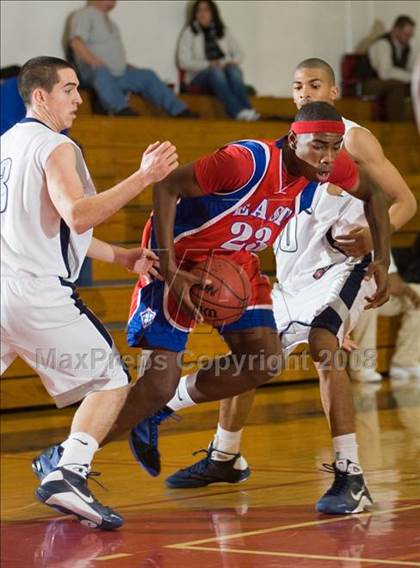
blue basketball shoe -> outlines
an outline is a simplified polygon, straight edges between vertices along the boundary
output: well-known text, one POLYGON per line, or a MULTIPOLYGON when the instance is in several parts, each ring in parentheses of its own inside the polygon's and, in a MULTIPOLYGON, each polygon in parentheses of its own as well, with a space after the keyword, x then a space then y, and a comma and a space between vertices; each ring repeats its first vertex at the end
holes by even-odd
POLYGON ((165 483, 170 489, 187 488, 197 488, 206 486, 215 483, 239 483, 247 480, 250 476, 251 472, 246 461, 240 453, 232 454, 218 450, 211 444, 208 450, 200 450, 192 455, 202 452, 206 452, 206 457, 191 466, 179 470, 167 478, 165 483), (218 460, 214 459, 214 451, 232 458, 225 460, 218 460))
POLYGON ((76 516, 81 523, 92 528, 98 528, 104 530, 113 530, 123 525, 123 518, 111 509, 101 504, 93 495, 87 485, 87 480, 90 475, 88 467, 77 464, 67 464, 64 466, 55 468, 45 477, 35 493, 39 500, 54 509, 62 513, 76 516))
POLYGON ((56 468, 61 457, 64 449, 61 445, 57 444, 49 447, 44 450, 37 456, 32 460, 32 469, 37 478, 42 481, 46 475, 56 468))
POLYGON ((319 500, 316 504, 316 510, 321 513, 330 514, 352 514, 359 513, 372 506, 373 502, 369 492, 365 484, 361 469, 358 465, 349 460, 341 459, 331 465, 329 464, 323 464, 325 470, 334 474, 335 478, 331 487, 319 500))
POLYGON ((168 418, 174 414, 170 408, 165 406, 151 417, 139 422, 131 431, 129 437, 129 444, 132 452, 137 462, 152 476, 158 476, 161 471, 161 465, 160 454, 158 447, 159 425, 168 418))

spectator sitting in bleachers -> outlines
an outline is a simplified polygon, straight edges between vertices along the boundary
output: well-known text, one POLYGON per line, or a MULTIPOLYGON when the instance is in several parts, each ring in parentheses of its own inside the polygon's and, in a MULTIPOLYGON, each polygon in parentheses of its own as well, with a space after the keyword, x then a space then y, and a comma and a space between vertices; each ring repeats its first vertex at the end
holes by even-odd
POLYGON ((414 61, 414 55, 410 45, 410 41, 414 33, 415 23, 409 16, 398 16, 390 32, 384 34, 374 41, 368 50, 367 67, 364 71, 363 95, 377 95, 384 98, 386 118, 389 121, 405 121, 404 98, 410 94, 410 84, 414 61))
POLYGON ((229 30, 222 21, 216 4, 211 0, 198 0, 193 5, 189 21, 181 35, 178 48, 178 64, 186 73, 186 83, 212 93, 223 102, 226 112, 231 118, 248 121, 256 121, 260 116, 251 106, 239 64, 242 59, 242 53, 237 43, 229 30))
POLYGON ((109 17, 109 13, 114 7, 117 0, 96 0, 87 3, 88 5, 72 14, 69 29, 68 43, 74 57, 81 81, 94 89, 105 111, 110 114, 122 116, 134 116, 139 114, 128 106, 127 92, 132 92, 140 95, 155 105, 162 108, 171 116, 177 117, 198 118, 197 114, 189 110, 183 101, 177 98, 170 88, 151 69, 140 69, 131 65, 127 64, 125 51, 118 25, 109 17))
POLYGON ((404 380, 413 377, 420 379, 420 289, 419 259, 417 256, 417 264, 411 262, 406 275, 410 277, 409 284, 399 274, 392 258, 389 272, 390 292, 390 300, 378 309, 367 310, 362 313, 353 331, 353 338, 358 347, 361 356, 360 360, 362 364, 360 369, 351 371, 351 378, 362 382, 372 382, 381 380, 381 376, 376 370, 377 359, 376 355, 377 345, 377 324, 378 316, 394 316, 402 314, 402 321, 397 337, 395 351, 392 357, 389 375, 393 380, 404 380))

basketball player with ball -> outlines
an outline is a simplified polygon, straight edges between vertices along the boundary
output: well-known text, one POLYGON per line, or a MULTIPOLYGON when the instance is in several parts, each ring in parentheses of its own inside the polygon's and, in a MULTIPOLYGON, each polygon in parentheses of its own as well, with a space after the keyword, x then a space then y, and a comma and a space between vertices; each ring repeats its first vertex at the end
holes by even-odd
MULTIPOLYGON (((340 152, 344 131, 344 124, 338 112, 328 103, 316 102, 304 106, 298 113, 287 137, 280 140, 246 140, 229 144, 212 154, 180 168, 154 187, 152 222, 144 230, 151 249, 159 252, 162 280, 141 279, 133 297, 131 315, 128 325, 129 345, 141 347, 150 359, 144 374, 133 387, 111 433, 112 437, 120 435, 161 408, 177 393, 180 400, 189 400, 196 403, 222 399, 250 390, 264 383, 280 370, 281 348, 273 315, 270 280, 260 272, 257 253, 273 244, 290 218, 295 214, 296 197, 309 185, 329 181, 364 200, 374 244, 375 260, 369 267, 369 274, 375 278, 377 289, 370 299, 371 306, 379 306, 387 300, 387 272, 389 261, 389 219, 383 194, 368 181, 360 179, 355 164, 344 152, 340 152), (195 323, 204 319, 190 296, 192 287, 203 284, 202 277, 192 273, 193 267, 215 254, 240 266, 249 278, 251 293, 247 309, 235 322, 217 326, 231 351, 220 366, 220 360, 180 381, 181 368, 179 355, 184 351, 188 336, 195 323), (239 359, 242 365, 239 377, 236 364, 239 359)), ((212 286, 211 274, 204 285, 212 286)))
MULTIPOLYGON (((128 326, 129 345, 141 347, 150 358, 145 373, 133 387, 115 425, 114 436, 123 433, 164 406, 175 394, 184 400, 190 399, 195 403, 226 398, 246 391, 264 383, 280 370, 281 348, 272 309, 270 280, 260 272, 257 253, 273 244, 294 212, 296 198, 309 184, 330 181, 365 201, 375 247, 375 261, 370 266, 370 273, 375 277, 377 289, 370 299, 373 307, 387 300, 387 270, 389 259, 389 219, 383 194, 366 181, 360 181, 355 163, 340 149, 345 126, 338 112, 328 103, 316 102, 304 106, 298 113, 287 138, 275 141, 249 140, 229 144, 213 154, 180 168, 154 187, 152 223, 148 227, 150 248, 158 252, 163 281, 142 282, 134 294, 131 315, 128 326), (245 313, 236 321, 218 327, 232 353, 224 359, 223 367, 217 362, 180 382, 179 353, 184 351, 188 336, 196 321, 202 321, 202 315, 190 297, 191 287, 202 284, 202 277, 192 273, 193 266, 216 254, 242 267, 250 282, 251 294, 245 313), (252 364, 244 363, 239 377, 234 362, 248 358, 252 364)), ((208 285, 213 285, 209 274, 208 285)))
MULTIPOLYGON (((306 187, 297 199, 295 216, 291 219, 273 247, 276 258, 276 282, 273 288, 273 309, 285 356, 299 343, 307 342, 320 379, 321 400, 331 433, 334 460, 327 470, 334 474, 334 483, 316 503, 317 511, 330 514, 357 513, 373 503, 365 484, 358 454, 351 385, 347 370, 335 364, 345 336, 353 327, 367 303, 365 298, 371 294, 374 282, 362 280, 372 247, 361 201, 328 183, 306 187)), ((237 397, 221 401, 217 431, 204 458, 183 469, 178 470, 165 480, 169 488, 196 488, 219 482, 239 483, 250 476, 248 464, 240 452, 241 434, 252 405, 255 391, 250 391, 237 397)), ((384 154, 380 145, 371 132, 351 121, 343 119, 345 125, 344 146, 361 169, 374 177, 392 202, 389 213, 392 231, 399 230, 416 212, 415 198, 400 174, 384 154)), ((332 105, 337 95, 334 72, 328 63, 315 57, 300 63, 296 68, 293 84, 293 96, 298 109, 315 100, 326 101, 332 105)), ((158 475, 160 468, 156 429, 167 413, 160 413, 136 426, 131 435, 133 449, 138 460, 151 475, 158 475)), ((370 369, 364 380, 380 380, 382 376, 370 369)))
POLYGON ((259 386, 280 371, 282 350, 272 309, 271 285, 267 276, 261 274, 257 252, 273 245, 290 218, 295 215, 296 199, 306 188, 328 181, 363 200, 374 244, 375 260, 369 266, 367 272, 376 281, 376 289, 368 300, 373 308, 388 300, 387 273, 389 262, 389 221, 387 207, 383 194, 373 183, 360 177, 356 166, 345 152, 340 151, 344 132, 344 125, 340 115, 331 105, 323 102, 313 102, 298 111, 287 137, 279 140, 245 140, 229 144, 212 154, 180 168, 154 187, 153 215, 144 232, 144 241, 159 254, 162 279, 141 279, 134 292, 128 331, 129 344, 143 349, 144 372, 133 387, 108 439, 112 439, 131 429, 135 424, 162 409, 162 415, 171 412, 164 407, 169 402, 173 412, 184 405, 228 398, 259 386), (214 361, 212 365, 180 380, 181 368, 180 359, 191 329, 204 319, 192 298, 195 286, 204 287, 204 292, 213 286, 211 260, 207 270, 205 262, 215 256, 241 267, 241 283, 249 279, 250 293, 247 307, 236 321, 216 326, 230 348, 230 355, 214 361), (201 264, 200 275, 193 271, 201 264), (241 373, 236 372, 241 361, 241 373))

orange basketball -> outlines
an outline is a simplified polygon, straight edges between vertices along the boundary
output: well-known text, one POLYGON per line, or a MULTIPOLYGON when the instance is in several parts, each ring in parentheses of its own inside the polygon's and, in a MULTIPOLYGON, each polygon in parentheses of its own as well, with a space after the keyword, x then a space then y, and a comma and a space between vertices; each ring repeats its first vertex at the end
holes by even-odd
POLYGON ((205 288, 197 284, 191 288, 191 297, 193 302, 197 306, 205 321, 216 327, 232 323, 240 318, 248 305, 251 295, 251 286, 247 275, 243 268, 231 261, 219 256, 214 256, 198 264, 192 269, 193 273, 202 278, 203 282, 208 279, 213 283, 205 288))

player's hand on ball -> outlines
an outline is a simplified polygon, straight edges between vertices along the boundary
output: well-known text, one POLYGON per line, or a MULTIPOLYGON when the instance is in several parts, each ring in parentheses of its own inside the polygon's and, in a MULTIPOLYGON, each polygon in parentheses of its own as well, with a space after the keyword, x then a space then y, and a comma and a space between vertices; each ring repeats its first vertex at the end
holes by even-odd
POLYGON ((162 180, 178 167, 178 157, 176 147, 168 141, 162 142, 164 143, 156 142, 148 146, 143 155, 142 158, 139 170, 149 181, 149 183, 155 183, 162 180))
POLYGON ((356 258, 364 256, 370 252, 373 248, 373 243, 369 229, 362 227, 356 227, 348 233, 349 234, 336 236, 335 241, 339 248, 345 252, 348 255, 356 258))
POLYGON ((159 267, 159 257, 152 251, 146 248, 136 247, 138 248, 125 249, 123 265, 129 270, 141 276, 150 276, 162 280, 162 278, 158 271, 159 267))
MULTIPOLYGON (((198 285, 202 286, 203 282, 202 278, 198 276, 179 269, 166 278, 170 291, 177 300, 182 309, 198 323, 202 323, 204 319, 200 312, 192 300, 190 295, 190 291, 193 286, 198 285)), ((204 284, 208 285, 212 283, 207 279, 204 284)))
POLYGON ((373 261, 368 267, 365 278, 367 280, 374 278, 376 283, 376 291, 374 295, 369 297, 365 297, 367 304, 364 309, 378 308, 389 300, 389 285, 388 268, 384 262, 378 261, 373 261))

